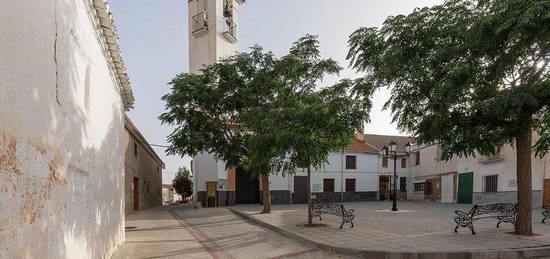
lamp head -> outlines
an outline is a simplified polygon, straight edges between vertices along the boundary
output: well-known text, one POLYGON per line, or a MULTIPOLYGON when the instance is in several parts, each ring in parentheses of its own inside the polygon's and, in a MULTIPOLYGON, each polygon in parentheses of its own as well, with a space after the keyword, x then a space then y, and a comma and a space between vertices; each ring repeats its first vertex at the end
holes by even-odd
POLYGON ((412 144, 409 142, 407 142, 404 147, 405 149, 405 151, 406 153, 410 153, 412 148, 412 144))
POLYGON ((397 145, 397 143, 396 142, 392 140, 388 145, 389 152, 391 152, 391 153, 395 152, 397 145))

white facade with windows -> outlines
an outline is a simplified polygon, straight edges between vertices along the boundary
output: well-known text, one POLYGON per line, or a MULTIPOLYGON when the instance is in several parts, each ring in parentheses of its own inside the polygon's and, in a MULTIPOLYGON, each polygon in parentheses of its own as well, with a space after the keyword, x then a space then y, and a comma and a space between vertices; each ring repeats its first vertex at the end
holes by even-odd
MULTIPOLYGON (((417 147, 411 158, 411 174, 414 178, 414 190, 410 198, 420 200, 430 200, 448 202, 455 202, 479 204, 493 202, 515 202, 517 190, 516 165, 516 152, 513 146, 509 145, 503 146, 498 154, 490 156, 483 156, 479 155, 467 157, 454 157, 448 161, 441 160, 441 147, 436 144, 434 145, 417 147), (468 199, 460 200, 464 195, 468 199), (432 185, 430 189, 427 189, 428 185, 432 185)), ((543 158, 538 158, 532 155, 532 173, 533 205, 538 208, 542 205, 544 192, 549 190, 544 190, 544 183, 550 176, 548 164, 550 160, 548 155, 543 158)), ((537 136, 533 137, 536 142, 537 136)))

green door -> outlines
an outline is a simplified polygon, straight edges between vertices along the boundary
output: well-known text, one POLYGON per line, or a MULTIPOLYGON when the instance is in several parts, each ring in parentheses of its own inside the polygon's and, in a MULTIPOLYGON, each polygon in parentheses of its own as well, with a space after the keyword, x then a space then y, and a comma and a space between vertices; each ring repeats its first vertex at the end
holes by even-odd
POLYGON ((458 193, 457 202, 460 203, 467 204, 471 204, 472 202, 473 188, 473 172, 471 172, 467 173, 459 174, 458 189, 458 193))

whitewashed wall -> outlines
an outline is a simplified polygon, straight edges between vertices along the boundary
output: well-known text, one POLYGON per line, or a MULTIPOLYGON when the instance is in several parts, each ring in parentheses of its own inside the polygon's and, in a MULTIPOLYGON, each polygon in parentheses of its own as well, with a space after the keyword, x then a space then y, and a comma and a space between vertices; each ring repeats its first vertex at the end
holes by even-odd
MULTIPOLYGON (((449 162, 436 160, 437 150, 437 145, 420 148, 420 165, 414 165, 414 155, 411 161, 411 171, 416 179, 422 179, 429 176, 443 173, 454 172, 463 173, 474 172, 474 192, 482 192, 483 188, 483 177, 490 175, 498 175, 498 192, 517 191, 516 182, 516 155, 515 150, 512 146, 508 145, 503 146, 501 152, 501 160, 490 162, 480 162, 480 155, 465 157, 453 157, 449 162)), ((544 159, 536 158, 533 154, 532 161, 532 168, 533 190, 542 190, 545 171, 545 166, 544 159)))
POLYGON ((91 17, 90 1, 80 0, 8 0, 1 3, 0 11, 0 258, 106 258, 124 239, 124 143, 123 103, 113 75, 109 69, 105 52, 101 49, 91 17))
MULTIPOLYGON (((218 172, 219 168, 218 161, 215 159, 213 154, 203 152, 196 155, 194 159, 195 172, 194 179, 195 182, 194 187, 194 192, 199 191, 206 191, 206 182, 218 182, 218 172)), ((194 198, 199 198, 196 194, 194 198)))

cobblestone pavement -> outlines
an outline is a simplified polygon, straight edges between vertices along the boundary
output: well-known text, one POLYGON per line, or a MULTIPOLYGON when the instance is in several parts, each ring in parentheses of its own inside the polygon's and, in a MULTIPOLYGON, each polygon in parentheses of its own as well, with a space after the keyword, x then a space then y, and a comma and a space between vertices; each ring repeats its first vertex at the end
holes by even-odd
POLYGON ((180 206, 165 206, 153 209, 141 211, 136 214, 128 215, 126 221, 126 242, 114 253, 113 258, 350 258, 326 252, 323 250, 295 241, 270 230, 255 225, 237 216, 225 208, 212 208, 194 209, 185 205, 180 206))
MULTIPOLYGON (((272 205, 273 212, 269 214, 259 214, 261 207, 257 205, 239 205, 231 208, 238 211, 243 212, 255 219, 317 243, 338 247, 368 251, 414 252, 418 253, 427 252, 494 251, 550 246, 550 224, 540 224, 541 214, 540 209, 533 210, 533 227, 537 235, 530 237, 522 237, 511 234, 514 230, 512 225, 508 223, 502 223, 499 229, 495 227, 497 222, 493 219, 480 220, 475 222, 476 235, 472 235, 468 229, 459 229, 458 233, 453 232, 455 225, 453 219, 454 211, 458 209, 468 211, 473 205, 437 203, 433 202, 399 202, 398 206, 402 212, 390 212, 391 202, 354 202, 344 204, 347 209, 354 208, 356 215, 354 222, 356 227, 350 228, 346 223, 343 229, 339 229, 340 222, 336 216, 328 215, 323 216, 323 222, 328 226, 309 228, 298 226, 307 222, 307 205, 272 205)), ((319 222, 317 218, 314 223, 319 222)))

